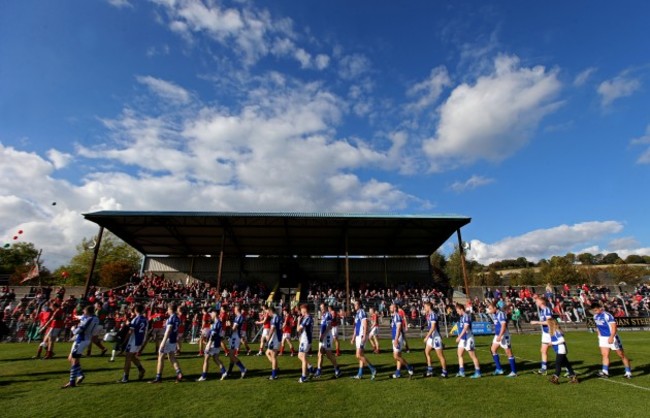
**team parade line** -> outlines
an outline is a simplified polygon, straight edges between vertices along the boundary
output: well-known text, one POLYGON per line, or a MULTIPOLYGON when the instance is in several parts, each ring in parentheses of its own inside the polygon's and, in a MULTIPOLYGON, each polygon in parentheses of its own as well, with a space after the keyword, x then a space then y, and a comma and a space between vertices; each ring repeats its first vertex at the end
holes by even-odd
MULTIPOLYGON (((230 313, 224 306, 218 311, 214 308, 204 310, 200 349, 203 355, 202 375, 195 381, 206 381, 210 376, 210 365, 213 361, 219 369, 215 377, 221 380, 233 377, 245 378, 248 370, 238 356, 242 343, 250 351, 243 327, 245 323, 241 307, 236 304, 230 313), (222 349, 227 358, 228 368, 220 356, 222 349)), ((314 341, 315 322, 306 304, 300 305, 296 323, 299 344, 298 353, 301 369, 300 384, 323 376, 325 357, 331 365, 335 379, 343 376, 336 359, 338 353, 338 322, 335 309, 322 302, 320 308, 320 331, 318 341, 314 341), (309 362, 309 352, 317 342, 318 346, 316 365, 309 362)), ((553 317, 545 297, 537 296, 533 299, 540 311, 539 320, 530 323, 541 327, 541 366, 537 373, 541 375, 549 374, 548 350, 552 347, 556 355, 554 372, 548 381, 554 384, 560 384, 561 371, 564 367, 569 382, 575 384, 579 382, 568 358, 568 345, 561 327, 553 317)), ((263 348, 270 365, 269 381, 279 379, 278 358, 288 341, 294 353, 291 337, 293 317, 288 310, 279 313, 274 306, 264 306, 260 322, 263 326, 260 348, 260 354, 263 348)), ((370 318, 357 300, 354 304, 354 331, 350 343, 354 345, 359 370, 352 378, 362 380, 366 369, 371 380, 377 377, 377 369, 364 354, 368 341, 375 352, 379 352, 379 316, 371 307, 370 318)), ((618 334, 615 318, 594 300, 591 310, 598 335, 598 343, 602 358, 602 369, 597 373, 600 378, 609 378, 609 357, 612 350, 621 358, 625 367, 624 378, 631 379, 631 367, 618 334)), ((93 305, 85 307, 78 326, 73 330, 74 340, 68 359, 71 367, 69 380, 62 388, 67 389, 79 386, 85 378, 80 359, 93 343, 97 343, 97 332, 101 327, 93 305)), ((494 335, 490 350, 494 364, 493 375, 505 375, 509 378, 517 378, 517 367, 506 316, 494 303, 488 303, 488 312, 494 324, 494 335), (508 360, 509 374, 503 369, 499 354, 500 350, 504 351, 508 360)), ((176 355, 179 350, 181 323, 178 304, 170 303, 167 310, 168 315, 159 345, 156 372, 151 384, 162 383, 165 364, 168 360, 173 368, 176 383, 184 380, 182 369, 176 355)), ((121 347, 125 355, 124 371, 119 383, 129 383, 132 364, 138 369, 138 380, 144 380, 146 372, 139 358, 146 341, 149 323, 143 305, 136 305, 127 326, 126 343, 121 347)), ((475 342, 472 330, 472 316, 463 304, 456 304, 455 309, 460 318, 456 340, 458 361, 457 378, 466 378, 465 353, 473 363, 472 379, 480 379, 483 374, 475 349, 475 342)), ((391 378, 414 377, 415 371, 403 355, 408 349, 405 333, 407 328, 405 312, 393 302, 389 307, 392 353, 396 368, 391 378)), ((430 302, 425 302, 424 309, 427 323, 424 352, 427 364, 424 377, 435 376, 432 352, 436 354, 440 378, 450 377, 437 316, 430 302)), ((51 358, 51 343, 60 331, 60 321, 55 312, 46 327, 47 331, 44 342, 51 358)))

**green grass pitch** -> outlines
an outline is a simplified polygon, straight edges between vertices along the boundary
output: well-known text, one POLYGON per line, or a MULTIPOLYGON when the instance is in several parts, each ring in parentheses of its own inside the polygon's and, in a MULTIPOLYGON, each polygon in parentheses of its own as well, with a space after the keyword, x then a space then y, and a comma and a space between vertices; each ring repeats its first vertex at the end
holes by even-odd
MULTIPOLYGON (((435 416, 475 417, 512 416, 593 416, 632 417, 647 416, 650 403, 650 337, 648 333, 623 333, 622 339, 633 366, 633 380, 624 380, 621 362, 613 355, 610 380, 595 378, 600 363, 596 335, 583 332, 570 332, 567 336, 569 355, 581 379, 580 385, 570 385, 565 378, 559 386, 551 385, 546 377, 532 374, 539 366, 539 335, 513 335, 513 348, 517 357, 520 376, 513 379, 490 375, 494 368, 488 347, 492 337, 477 337, 477 349, 485 377, 476 380, 455 378, 423 378, 425 363, 421 340, 413 333, 408 337, 413 350, 404 357, 417 369, 414 379, 390 380, 395 365, 388 351, 367 355, 379 370, 377 380, 371 381, 367 373, 363 381, 350 380, 357 367, 349 342, 342 342, 343 355, 338 358, 346 377, 334 380, 329 362, 325 361, 324 378, 299 385, 299 359, 286 355, 280 358, 280 380, 268 382, 269 364, 265 357, 240 357, 250 371, 246 379, 217 380, 215 364, 211 365, 210 381, 198 383, 193 380, 200 375, 202 359, 195 357, 196 345, 185 344, 180 361, 186 380, 175 385, 169 363, 165 367, 165 382, 159 386, 133 380, 126 385, 114 383, 121 377, 122 357, 109 364, 106 357, 90 357, 81 360, 87 378, 80 387, 68 390, 59 389, 67 380, 69 367, 65 357, 71 344, 58 344, 56 360, 30 360, 36 349, 36 344, 0 344, 0 415, 4 417, 41 417, 68 416, 83 417, 230 416, 336 417, 435 416)), ((458 372, 454 341, 447 339, 445 352, 451 374, 458 372)), ((151 344, 142 359, 147 372, 146 381, 154 377, 155 359, 151 344)), ((507 371, 507 359, 502 354, 502 362, 507 371)), ((389 340, 382 340, 383 347, 389 348, 389 340)), ((137 369, 132 369, 132 380, 137 374, 137 369)), ((435 372, 441 370, 434 360, 435 372)))

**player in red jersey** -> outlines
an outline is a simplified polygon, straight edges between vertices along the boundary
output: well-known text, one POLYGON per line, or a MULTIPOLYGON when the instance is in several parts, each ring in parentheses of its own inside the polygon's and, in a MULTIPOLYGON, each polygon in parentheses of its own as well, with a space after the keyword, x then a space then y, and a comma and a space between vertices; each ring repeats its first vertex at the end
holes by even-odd
POLYGON ((51 359, 54 355, 53 348, 56 340, 63 330, 64 324, 64 319, 65 315, 58 302, 53 303, 53 311, 47 323, 42 327, 47 330, 43 342, 46 346, 47 350, 44 359, 51 359))
MULTIPOLYGON (((246 308, 242 308, 242 313, 243 321, 241 326, 240 335, 241 342, 247 350, 247 355, 251 355, 251 349, 248 343, 248 312, 246 308)), ((239 355, 239 350, 237 350, 237 355, 239 355)))
POLYGON ((263 325, 263 328, 260 340, 260 347, 257 356, 261 356, 264 355, 263 348, 264 350, 265 345, 269 338, 269 334, 271 326, 271 315, 269 314, 268 307, 264 306, 262 308, 262 312, 260 312, 260 320, 255 322, 258 325, 263 325))
POLYGON ((332 319, 331 324, 331 334, 332 340, 334 344, 335 350, 335 355, 340 357, 340 344, 338 336, 338 327, 340 323, 340 319, 344 316, 337 314, 336 310, 333 306, 329 306, 329 311, 331 315, 332 319))
POLYGON ((375 308, 371 307, 369 308, 370 318, 370 325, 369 340, 373 348, 373 352, 376 354, 380 354, 380 349, 378 337, 379 333, 379 315, 375 309, 375 308))
MULTIPOLYGON (((40 311, 37 316, 37 319, 40 325, 38 334, 40 335, 47 328, 46 325, 52 316, 52 312, 49 307, 49 304, 45 303, 40 311)), ((31 358, 35 359, 40 359, 43 348, 45 348, 48 346, 44 338, 40 344, 36 355, 31 358)))
POLYGON ((196 357, 204 357, 204 352, 203 348, 206 343, 207 345, 207 339, 210 333, 211 323, 211 318, 207 307, 202 308, 201 325, 201 332, 199 342, 199 352, 196 357))
POLYGON ((229 356, 229 352, 227 343, 226 338, 226 329, 230 329, 231 325, 230 319, 230 315, 227 307, 223 305, 220 307, 219 318, 222 324, 221 337, 221 348, 225 356, 229 356))
POLYGON ((281 340, 279 355, 283 355, 285 346, 285 342, 289 344, 291 356, 293 357, 295 353, 294 347, 291 341, 291 335, 295 322, 293 315, 289 311, 288 307, 283 308, 283 315, 284 319, 282 327, 282 342, 281 340))
POLYGON ((154 353, 158 354, 158 344, 162 339, 164 332, 165 322, 166 318, 164 314, 162 309, 157 309, 151 312, 149 316, 148 321, 151 327, 151 330, 148 336, 145 340, 140 349, 139 354, 142 354, 142 352, 150 340, 154 340, 154 353))

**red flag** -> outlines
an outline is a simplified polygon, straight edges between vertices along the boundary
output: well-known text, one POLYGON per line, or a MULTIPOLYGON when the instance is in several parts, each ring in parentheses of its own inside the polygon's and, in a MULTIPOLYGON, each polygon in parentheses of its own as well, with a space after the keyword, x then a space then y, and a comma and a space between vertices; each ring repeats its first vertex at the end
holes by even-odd
POLYGON ((34 265, 24 277, 24 278, 21 282, 21 284, 25 282, 35 278, 39 276, 40 272, 40 270, 37 262, 34 262, 34 265))

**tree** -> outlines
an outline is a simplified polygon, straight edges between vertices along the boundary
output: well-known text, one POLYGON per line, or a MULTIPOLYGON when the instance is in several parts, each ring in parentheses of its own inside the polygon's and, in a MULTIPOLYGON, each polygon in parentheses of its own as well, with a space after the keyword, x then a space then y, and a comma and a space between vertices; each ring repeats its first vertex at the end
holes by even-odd
MULTIPOLYGON (((35 259, 37 258, 38 252, 33 243, 20 242, 12 245, 8 248, 0 248, 0 273, 10 274, 10 284, 19 284, 22 280, 24 276, 31 268, 35 259)), ((40 260, 39 262, 39 270, 42 266, 40 260)))
POLYGON ((625 262, 627 264, 644 264, 646 263, 645 258, 639 255, 628 255, 630 256, 626 257, 625 262))
POLYGON ((610 253, 606 255, 605 255, 602 260, 602 264, 610 265, 611 264, 616 264, 617 261, 621 259, 617 253, 610 253))
POLYGON ((576 256, 574 253, 570 253, 570 252, 565 255, 565 259, 570 263, 573 264, 575 264, 576 260, 576 256))
MULTIPOLYGON (((141 256, 137 251, 109 232, 106 232, 102 240, 95 268, 95 276, 91 282, 109 287, 114 287, 127 281, 133 273, 138 271, 141 256), (100 284, 95 281, 98 276, 100 280, 100 284)), ((76 246, 77 253, 73 256, 68 265, 61 266, 53 273, 60 278, 63 272, 67 272, 69 278, 65 281, 70 285, 83 285, 87 277, 94 251, 94 239, 84 238, 81 243, 76 246)))
POLYGON ((582 253, 577 256, 578 261, 579 261, 584 265, 591 265, 595 264, 595 256, 590 253, 582 253))
POLYGON ((447 261, 444 255, 437 251, 430 256, 430 262, 433 282, 436 284, 441 291, 449 287, 449 279, 445 271, 445 268, 447 264, 447 261))

